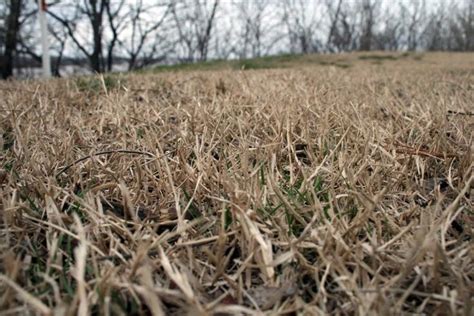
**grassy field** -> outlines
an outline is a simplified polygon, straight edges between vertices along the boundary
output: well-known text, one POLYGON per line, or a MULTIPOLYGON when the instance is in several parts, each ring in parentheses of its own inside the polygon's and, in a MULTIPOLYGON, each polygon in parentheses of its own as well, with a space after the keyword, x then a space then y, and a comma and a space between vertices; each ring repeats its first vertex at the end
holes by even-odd
POLYGON ((216 62, 194 65, 162 67, 146 73, 21 82, 0 82, 0 196, 0 314, 87 315, 229 315, 242 314, 303 315, 393 315, 419 313, 430 315, 473 315, 474 305, 474 214, 473 210, 474 54, 367 54, 284 56, 238 62, 216 62))
POLYGON ((376 52, 374 53, 344 54, 324 55, 313 54, 309 55, 290 55, 270 56, 259 58, 240 60, 235 60, 229 61, 219 60, 197 63, 158 66, 151 70, 156 72, 167 71, 180 71, 185 70, 189 71, 206 70, 241 70, 286 68, 305 67, 310 65, 329 66, 334 66, 340 68, 347 68, 351 67, 355 64, 360 64, 359 61, 367 61, 371 64, 380 64, 384 61, 409 60, 422 60, 425 55, 417 53, 397 53, 391 54, 376 52))

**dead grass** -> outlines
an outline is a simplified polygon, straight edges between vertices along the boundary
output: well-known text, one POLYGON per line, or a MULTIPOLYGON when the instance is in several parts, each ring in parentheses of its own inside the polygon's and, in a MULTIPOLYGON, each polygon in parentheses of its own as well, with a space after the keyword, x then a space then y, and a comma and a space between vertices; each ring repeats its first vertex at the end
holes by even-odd
POLYGON ((473 207, 473 139, 474 67, 472 54, 427 54, 420 60, 408 57, 374 63, 357 55, 344 58, 349 68, 314 63, 293 68, 267 70, 187 72, 122 76, 114 84, 100 78, 0 83, 1 154, 0 307, 4 314, 151 314, 155 315, 254 314, 393 314, 408 313, 472 315, 474 286, 473 207))

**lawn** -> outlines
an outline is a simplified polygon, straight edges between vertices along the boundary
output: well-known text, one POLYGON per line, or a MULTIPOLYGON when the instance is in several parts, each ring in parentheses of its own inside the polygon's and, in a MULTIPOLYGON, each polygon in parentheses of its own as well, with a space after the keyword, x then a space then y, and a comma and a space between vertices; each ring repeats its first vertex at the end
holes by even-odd
POLYGON ((269 314, 275 315, 382 314, 472 315, 474 303, 474 174, 474 54, 434 53, 416 54, 361 53, 332 55, 284 56, 250 60, 161 67, 141 73, 35 81, 0 82, 0 311, 4 314, 202 315, 269 314))

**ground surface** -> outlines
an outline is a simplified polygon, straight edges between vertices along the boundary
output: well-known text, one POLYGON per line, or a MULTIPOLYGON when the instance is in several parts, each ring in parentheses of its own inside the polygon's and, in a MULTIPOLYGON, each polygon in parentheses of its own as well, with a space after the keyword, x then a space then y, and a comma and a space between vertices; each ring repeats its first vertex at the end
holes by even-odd
POLYGON ((183 315, 268 313, 273 314, 392 314, 409 313, 473 315, 474 292, 473 201, 474 61, 473 54, 361 54, 355 55, 284 57, 239 63, 210 63, 205 65, 161 68, 157 73, 25 82, 0 83, 1 168, 0 173, 0 310, 5 314, 43 313, 124 315, 128 314, 183 315))

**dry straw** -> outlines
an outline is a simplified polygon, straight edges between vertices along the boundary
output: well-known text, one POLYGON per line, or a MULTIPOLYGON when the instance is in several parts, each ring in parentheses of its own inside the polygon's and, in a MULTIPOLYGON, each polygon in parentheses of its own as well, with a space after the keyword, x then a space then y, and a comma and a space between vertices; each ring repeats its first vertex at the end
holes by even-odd
POLYGON ((159 315, 262 314, 395 314, 408 313, 472 315, 474 266, 473 261, 473 133, 474 71, 471 54, 430 54, 417 61, 410 58, 378 64, 357 60, 357 55, 341 56, 350 67, 311 65, 311 59, 290 69, 190 72, 117 76, 116 81, 93 78, 53 80, 49 82, 0 82, 1 155, 0 310, 5 314, 148 314, 159 315))

